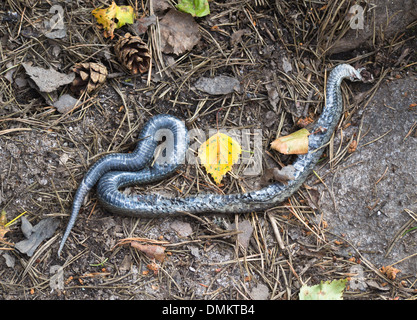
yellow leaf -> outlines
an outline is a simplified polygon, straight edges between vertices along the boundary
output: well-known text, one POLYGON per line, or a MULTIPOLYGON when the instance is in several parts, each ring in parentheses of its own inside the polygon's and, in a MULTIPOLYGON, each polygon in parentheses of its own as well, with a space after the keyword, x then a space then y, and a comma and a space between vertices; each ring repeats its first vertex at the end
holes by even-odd
POLYGON ((308 153, 308 137, 310 133, 307 129, 303 128, 286 136, 279 137, 271 143, 271 148, 281 153, 286 154, 304 154, 308 153))
POLYGON ((94 9, 92 12, 93 16, 97 19, 97 22, 103 26, 105 30, 104 35, 105 37, 109 37, 113 38, 114 36, 113 32, 117 28, 121 27, 127 23, 132 24, 134 21, 135 16, 134 9, 130 6, 117 6, 114 0, 111 5, 107 8, 101 9, 94 9))
POLYGON ((202 164, 206 169, 206 170, 212 177, 217 184, 220 184, 224 175, 231 170, 234 163, 238 160, 241 150, 239 143, 229 136, 222 133, 217 133, 211 137, 201 145, 198 151, 198 155, 202 164))

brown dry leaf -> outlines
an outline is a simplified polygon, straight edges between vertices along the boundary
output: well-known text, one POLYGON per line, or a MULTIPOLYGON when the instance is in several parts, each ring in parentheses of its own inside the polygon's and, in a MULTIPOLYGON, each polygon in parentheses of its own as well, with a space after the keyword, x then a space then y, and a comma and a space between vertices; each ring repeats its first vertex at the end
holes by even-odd
POLYGON ((5 234, 9 231, 9 227, 7 225, 6 211, 2 210, 0 216, 0 240, 4 240, 4 238, 5 234))
POLYGON ((55 91, 59 87, 71 83, 75 77, 74 73, 67 74, 61 73, 51 68, 47 69, 36 67, 31 66, 31 64, 27 63, 22 63, 22 67, 23 66, 27 74, 39 90, 40 92, 44 92, 49 93, 55 91))
POLYGON ((160 266, 154 262, 151 262, 151 263, 147 265, 148 270, 150 270, 154 272, 154 275, 157 275, 159 270, 160 266))
POLYGON ((401 272, 402 271, 398 269, 393 267, 393 266, 384 266, 380 269, 381 273, 382 273, 386 275, 388 279, 395 280, 397 273, 401 272))
POLYGON ((357 147, 357 140, 353 140, 350 144, 348 148, 348 153, 352 153, 356 151, 357 147))
POLYGON ((199 42, 201 36, 199 30, 199 25, 194 20, 192 16, 186 13, 180 12, 172 8, 160 21, 161 47, 163 52, 167 54, 172 53, 178 55, 190 50, 199 42))
POLYGON ((130 245, 135 248, 144 253, 151 259, 155 259, 160 262, 163 262, 165 257, 165 250, 166 248, 161 246, 155 245, 143 245, 138 242, 134 241, 132 241, 130 245))

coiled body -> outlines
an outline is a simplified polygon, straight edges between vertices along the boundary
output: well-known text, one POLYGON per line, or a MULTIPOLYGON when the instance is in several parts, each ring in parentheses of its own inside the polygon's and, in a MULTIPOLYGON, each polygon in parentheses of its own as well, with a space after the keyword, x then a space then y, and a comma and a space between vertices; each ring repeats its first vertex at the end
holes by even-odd
POLYGON ((182 121, 170 115, 158 115, 149 120, 140 134, 140 140, 134 151, 129 154, 112 154, 102 158, 92 166, 80 184, 74 199, 72 213, 58 251, 59 255, 73 226, 85 196, 98 181, 97 192, 100 202, 105 209, 113 213, 128 215, 138 217, 156 217, 178 215, 186 212, 194 214, 207 213, 243 213, 267 209, 281 202, 293 194, 305 180, 322 154, 324 146, 330 139, 343 111, 340 87, 343 78, 349 78, 353 81, 362 80, 360 72, 349 65, 343 64, 334 68, 328 78, 326 89, 326 104, 309 137, 309 152, 303 155, 299 155, 293 165, 295 169, 294 178, 286 184, 274 183, 260 190, 244 193, 226 195, 210 194, 198 195, 182 198, 173 198, 156 195, 126 195, 120 192, 119 188, 126 186, 153 182, 164 178, 175 170, 184 160, 188 145, 187 129, 182 121), (150 166, 162 130, 164 135, 169 135, 172 143, 164 163, 156 163, 150 166))

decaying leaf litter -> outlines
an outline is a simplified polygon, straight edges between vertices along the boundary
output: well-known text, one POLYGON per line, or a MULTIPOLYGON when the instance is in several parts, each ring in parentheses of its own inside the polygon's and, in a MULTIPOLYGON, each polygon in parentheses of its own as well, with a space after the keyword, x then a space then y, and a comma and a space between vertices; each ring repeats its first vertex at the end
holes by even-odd
MULTIPOLYGON (((186 216, 176 219, 135 219, 110 216, 97 205, 95 195, 90 194, 69 242, 63 260, 56 258, 58 242, 66 222, 73 195, 87 168, 105 153, 132 151, 139 130, 150 116, 160 113, 170 113, 186 120, 189 129, 262 129, 263 168, 280 168, 291 160, 291 156, 278 154, 268 146, 276 137, 292 133, 298 120, 317 116, 322 107, 326 70, 340 61, 367 66, 377 77, 374 84, 342 86, 343 94, 348 106, 340 128, 347 126, 358 109, 366 105, 381 82, 411 70, 415 56, 404 54, 412 36, 408 33, 388 41, 374 43, 374 49, 345 53, 339 57, 327 54, 333 42, 350 27, 344 18, 354 1, 345 1, 341 4, 309 3, 293 1, 270 3, 263 1, 210 2, 210 15, 200 18, 172 19, 169 15, 183 15, 162 1, 117 3, 132 6, 138 14, 137 21, 114 31, 114 39, 106 38, 90 12, 103 4, 97 1, 66 2, 64 10, 51 10, 49 3, 32 6, 29 0, 20 2, 9 0, 0 7, 1 77, 0 140, 1 169, 0 202, 10 220, 23 212, 32 226, 49 217, 61 220, 59 231, 39 245, 32 258, 17 252, 12 245, 25 239, 19 223, 12 224, 2 243, 1 293, 4 299, 82 299, 86 298, 99 299, 247 299, 261 297, 271 299, 297 299, 301 286, 350 277, 351 267, 360 264, 365 270, 366 279, 377 284, 373 288, 390 288, 362 291, 346 288, 344 298, 371 298, 380 299, 413 297, 414 286, 402 290, 400 273, 393 279, 388 278, 375 266, 358 256, 349 260, 336 254, 338 243, 326 241, 326 222, 311 218, 321 214, 313 206, 314 185, 307 186, 280 206, 262 213, 230 217, 212 216, 202 217, 186 216), (31 81, 22 65, 30 63, 35 67, 70 75, 76 63, 101 63, 112 76, 88 93, 74 94, 66 84, 55 89, 55 96, 25 82, 31 81), (128 32, 141 37, 148 48, 153 60, 147 72, 132 76, 115 54, 114 44, 128 32), (228 76, 239 81, 239 89, 218 95, 209 94, 194 85, 201 79, 228 76), (129 245, 118 245, 121 239, 139 238, 140 247, 158 245, 164 248, 165 258, 161 262, 129 245), (64 112, 58 112, 52 103, 66 93, 78 101, 64 112), (49 30, 45 19, 53 19, 57 12, 62 13, 65 29, 49 30), (169 30, 189 19, 191 25, 182 41, 179 34, 169 30), (239 241, 238 230, 247 230, 248 241, 239 241), (389 62, 404 56, 396 68, 389 62)), ((262 181, 262 176, 244 177, 245 164, 237 164, 218 187, 200 166, 186 165, 172 178, 154 185, 129 189, 125 192, 143 192, 177 196, 206 192, 234 193, 257 188, 262 181)), ((336 167, 348 149, 330 145, 329 155, 336 167)), ((197 146, 205 140, 192 142, 197 146)))

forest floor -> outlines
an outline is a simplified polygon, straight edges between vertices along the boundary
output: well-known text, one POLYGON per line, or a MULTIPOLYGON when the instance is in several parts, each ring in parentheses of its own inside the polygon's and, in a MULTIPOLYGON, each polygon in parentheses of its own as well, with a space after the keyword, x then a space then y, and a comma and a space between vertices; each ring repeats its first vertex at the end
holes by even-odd
MULTIPOLYGON (((375 30, 374 39, 344 51, 332 52, 333 45, 351 29, 349 10, 356 2, 352 1, 229 1, 210 1, 210 16, 192 18, 190 25, 181 26, 190 19, 164 20, 170 9, 164 6, 164 1, 119 1, 118 5, 131 5, 138 13, 139 23, 116 29, 114 38, 106 38, 91 13, 102 1, 67 1, 52 8, 50 3, 31 0, 20 1, 6 0, 0 5, 0 209, 6 212, 10 230, 1 238, 0 263, 0 298, 5 299, 237 299, 298 299, 300 287, 331 280, 348 279, 343 299, 415 299, 416 276, 388 273, 382 267, 364 259, 359 249, 352 247, 353 256, 340 255, 339 248, 353 244, 332 239, 327 231, 332 221, 322 221, 320 208, 312 200, 318 185, 328 183, 325 174, 343 165, 351 139, 361 131, 358 113, 371 102, 381 85, 405 77, 415 78, 417 70, 416 24, 411 23, 393 36, 384 38, 375 30), (375 78, 372 83, 343 83, 342 90, 345 112, 334 136, 353 128, 340 146, 334 140, 320 163, 320 176, 311 178, 299 191, 283 203, 264 212, 230 216, 214 215, 151 219, 116 216, 104 211, 97 202, 95 193, 91 192, 83 206, 61 256, 57 257, 59 243, 67 224, 74 194, 87 169, 104 154, 133 151, 140 130, 149 118, 158 114, 172 114, 184 120, 189 130, 200 129, 208 139, 210 130, 233 131, 243 139, 248 136, 250 156, 223 179, 221 186, 217 186, 202 167, 187 162, 172 178, 147 186, 141 186, 128 191, 177 196, 207 193, 231 194, 259 188, 266 169, 290 163, 293 158, 271 150, 269 145, 278 136, 294 132, 302 121, 318 118, 324 104, 325 79, 331 69, 341 62, 364 68, 375 78), (24 65, 49 69, 68 75, 76 63, 100 62, 111 76, 98 88, 90 93, 76 94, 65 84, 46 94, 30 80, 24 65), (148 72, 131 76, 115 56, 114 45, 126 32, 139 35, 147 45, 152 56, 152 65, 148 72), (50 237, 42 242, 30 256, 16 249, 14 245, 25 239, 21 229, 22 212, 33 226, 50 217, 59 222, 50 237), (196 84, 204 77, 213 78, 221 75, 236 79, 238 84, 226 92, 212 95, 196 84), (59 111, 56 102, 65 93, 81 102, 68 109, 59 111), (122 240, 132 238, 142 245, 152 245, 153 250, 166 250, 160 255, 135 248, 122 240), (260 160, 259 170, 246 170, 260 160), (336 166, 328 166, 333 157, 339 159, 336 166), (261 159, 255 158, 256 150, 261 150, 261 159), (167 23, 175 32, 166 33, 167 23), (261 140, 254 139, 256 133, 261 133, 261 140), (357 265, 362 272, 358 281, 357 265), (357 281, 368 284, 359 287, 357 281)), ((408 224, 410 241, 414 241, 412 221, 408 224)), ((204 141, 191 141, 191 147, 197 148, 204 141)), ((415 128, 410 131, 410 139, 416 139, 415 128)), ((413 101, 408 105, 416 115, 413 101)))

